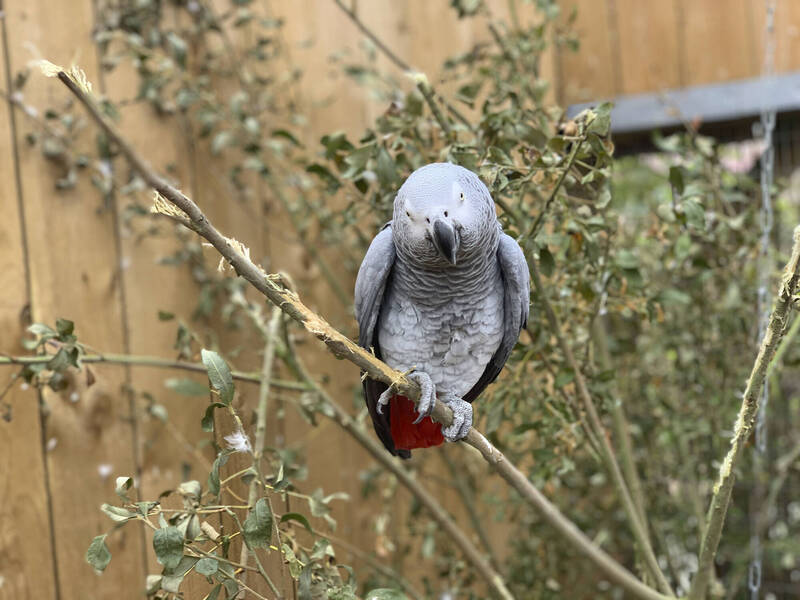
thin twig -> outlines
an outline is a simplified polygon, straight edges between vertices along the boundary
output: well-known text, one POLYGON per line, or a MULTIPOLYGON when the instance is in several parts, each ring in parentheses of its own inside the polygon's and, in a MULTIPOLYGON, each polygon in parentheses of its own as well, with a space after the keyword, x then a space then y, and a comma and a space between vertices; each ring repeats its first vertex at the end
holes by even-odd
POLYGON ((795 229, 792 254, 784 272, 767 328, 745 389, 730 448, 721 466, 709 508, 705 533, 700 549, 698 570, 689 593, 690 600, 699 600, 705 597, 720 539, 736 476, 735 471, 746 442, 750 435, 758 409, 760 392, 770 364, 785 333, 790 309, 797 300, 795 296, 800 278, 800 226, 795 229))
POLYGON ((573 165, 580 149, 588 136, 585 131, 576 142, 574 142, 572 148, 565 165, 551 191, 541 211, 531 226, 526 235, 527 239, 533 240, 542 222, 557 194, 563 184, 566 177, 573 165))
MULTIPOLYGON (((150 356, 103 353, 101 354, 87 354, 80 357, 80 362, 89 364, 100 363, 183 370, 201 373, 207 373, 207 369, 204 364, 179 361, 150 356)), ((10 356, 0 355, 0 366, 7 365, 31 365, 47 363, 52 359, 52 355, 26 356, 10 356)), ((302 383, 277 379, 272 379, 270 383, 271 387, 300 391, 305 391, 309 388, 302 383)), ((261 382, 261 376, 256 373, 250 373, 233 370, 232 375, 235 380, 257 383, 261 382)))
MULTIPOLYGON (((102 114, 93 101, 64 71, 58 71, 58 78, 79 100, 144 180, 189 217, 194 231, 207 240, 242 277, 325 344, 331 353, 356 365, 374 379, 395 384, 398 393, 416 401, 420 394, 419 386, 357 345, 304 305, 297 294, 279 285, 277 277, 269 276, 217 230, 194 202, 155 173, 102 114)), ((477 449, 488 463, 530 504, 579 551, 591 560, 613 581, 638 598, 645 600, 662 600, 667 597, 644 584, 592 541, 543 496, 540 491, 479 432, 473 428, 462 441, 477 449)), ((383 464, 399 477, 404 477, 407 487, 414 487, 423 497, 428 495, 404 469, 388 467, 396 463, 378 444, 357 427, 350 416, 341 409, 335 416, 383 464)), ((500 576, 478 552, 470 562, 483 565, 482 574, 496 591, 503 590, 502 598, 512 598, 500 576)), ((437 402, 432 412, 433 420, 448 427, 453 419, 451 408, 437 402)), ((461 548, 475 548, 454 524, 454 531, 448 532, 461 548)), ((438 503, 433 503, 428 509, 443 511, 438 503)), ((445 513, 439 515, 444 522, 450 519, 445 513)))
POLYGON ((444 132, 446 137, 450 138, 452 134, 452 130, 448 121, 437 104, 433 89, 428 81, 426 76, 419 74, 415 76, 417 88, 427 103, 434 117, 444 132))
MULTIPOLYGON (((267 333, 263 359, 258 402, 256 413, 256 428, 254 440, 252 466, 257 475, 249 484, 248 504, 251 508, 256 505, 259 495, 259 487, 265 490, 262 465, 261 464, 265 442, 270 390, 275 353, 276 340, 282 312, 275 306, 272 314, 267 333)), ((243 543, 241 550, 240 562, 246 565, 249 561, 249 555, 255 552, 243 543)), ((281 560, 281 572, 282 586, 285 592, 285 575, 283 565, 283 560, 281 560)), ((242 577, 242 581, 246 583, 246 572, 242 577)), ((270 512, 274 513, 270 502, 270 512)), ((278 547, 282 547, 278 538, 278 547)))

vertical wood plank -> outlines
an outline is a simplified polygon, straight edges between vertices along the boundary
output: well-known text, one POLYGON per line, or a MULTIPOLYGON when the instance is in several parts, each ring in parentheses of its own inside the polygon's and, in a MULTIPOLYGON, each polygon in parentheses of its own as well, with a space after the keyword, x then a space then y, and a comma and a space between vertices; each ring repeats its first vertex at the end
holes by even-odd
MULTIPOLYGON (((0 600, 28 600, 57 597, 57 584, 55 570, 38 398, 35 389, 23 389, 19 382, 12 384, 12 376, 19 370, 13 366, 0 369, 0 600), (3 395, 9 383, 14 386, 3 395)), ((15 162, 16 158, 14 132, 21 115, 7 102, 3 102, 0 113, 0 192, 0 287, 0 351, 11 355, 24 353, 19 342, 28 323, 28 288, 26 273, 27 261, 22 237, 23 225, 20 211, 15 162)), ((5 89, 11 89, 7 66, 5 23, 0 23, 2 39, 2 79, 5 89)))
POLYGON ((755 55, 749 8, 745 0, 680 0, 686 28, 685 35, 685 63, 687 67, 687 76, 686 85, 694 85, 752 77, 758 75, 761 62, 755 55))
MULTIPOLYGON (((148 207, 153 197, 146 190, 133 196, 116 195, 116 225, 120 239, 122 275, 125 284, 130 354, 175 358, 173 348, 178 320, 190 323, 197 301, 197 288, 187 267, 160 264, 161 260, 178 252, 182 246, 175 236, 175 226, 164 219, 150 218, 130 221, 125 218, 126 208, 135 202, 148 207), (175 320, 163 321, 158 318, 159 311, 175 314, 175 320), (160 230, 156 235, 139 235, 152 224, 160 230)), ((154 500, 165 490, 174 489, 184 480, 197 478, 204 486, 213 457, 210 444, 203 447, 199 442, 209 436, 200 430, 200 420, 207 401, 203 398, 186 398, 166 389, 163 382, 170 377, 190 377, 206 384, 207 377, 169 370, 137 367, 131 371, 130 380, 136 399, 136 409, 139 421, 139 455, 141 459, 139 494, 142 499, 154 500), (146 391, 167 411, 167 423, 148 415, 143 395, 146 391)), ((193 154, 184 139, 184 123, 181 116, 162 117, 148 102, 133 102, 138 93, 139 77, 130 63, 124 61, 120 66, 102 76, 110 98, 117 103, 122 103, 120 129, 129 141, 147 157, 149 162, 162 174, 168 174, 192 197, 195 193, 192 184, 193 154)), ((187 598, 201 598, 211 589, 204 579, 192 572, 180 587, 187 598)), ((147 552, 148 573, 160 573, 162 569, 149 546, 147 552)), ((167 7, 165 11, 166 25, 177 24, 180 8, 167 7)), ((125 181, 129 173, 129 166, 121 160, 115 164, 118 181, 125 181)), ((169 497, 162 502, 166 508, 180 508, 180 499, 169 497)), ((152 531, 145 532, 148 546, 152 539, 152 531)), ((102 10, 105 4, 100 0, 97 7, 102 10)))
POLYGON ((566 0, 561 3, 562 18, 566 19, 574 9, 578 11, 573 28, 580 41, 580 48, 576 53, 563 48, 559 53, 559 68, 562 75, 559 96, 560 101, 565 104, 569 104, 613 97, 619 92, 615 84, 615 60, 610 37, 608 33, 609 14, 607 3, 595 0, 566 0))
MULTIPOLYGON (((46 456, 54 521, 55 552, 60 576, 60 597, 65 600, 89 597, 123 597, 143 588, 144 576, 141 536, 132 528, 124 528, 107 538, 114 560, 109 572, 98 578, 84 560, 85 550, 93 536, 111 530, 111 522, 97 509, 101 503, 114 498, 113 474, 133 474, 135 470, 130 410, 120 389, 122 373, 99 373, 95 384, 89 388, 83 378, 74 378, 66 392, 45 394, 49 412, 43 434, 49 450, 46 456), (101 465, 111 465, 111 476, 101 465)), ((112 213, 102 206, 100 198, 85 178, 75 189, 59 193, 54 190, 54 168, 43 161, 38 147, 30 147, 18 131, 26 228, 29 248, 33 320, 53 323, 57 317, 73 318, 80 339, 97 347, 112 351, 121 350, 121 312, 112 213)), ((96 81, 94 54, 91 40, 92 6, 90 1, 53 4, 44 0, 14 0, 5 2, 12 71, 21 70, 33 57, 31 48, 56 63, 69 65, 75 58, 81 62, 90 78, 96 81)), ((69 95, 55 82, 35 73, 25 88, 26 99, 38 108, 64 102, 69 95)))
POLYGON ((635 0, 616 0, 622 71, 624 72, 622 94, 631 94, 676 88, 680 86, 678 35, 678 24, 675 0, 651 3, 645 3, 635 0))

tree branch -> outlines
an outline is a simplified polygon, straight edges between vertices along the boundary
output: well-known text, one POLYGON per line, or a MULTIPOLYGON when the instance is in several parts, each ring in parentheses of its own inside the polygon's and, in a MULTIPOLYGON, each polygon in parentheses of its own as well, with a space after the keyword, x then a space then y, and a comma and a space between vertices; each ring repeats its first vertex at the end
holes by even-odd
POLYGON ((706 528, 700 550, 698 570, 689 593, 690 600, 699 600, 705 597, 732 492, 736 477, 735 470, 746 442, 750 435, 758 409, 760 392, 770 364, 785 333, 790 309, 797 300, 796 296, 800 272, 800 226, 794 230, 794 242, 791 257, 785 268, 779 289, 774 301, 774 306, 767 328, 745 389, 730 448, 722 464, 709 509, 706 528))
MULTIPOLYGON (((259 496, 259 486, 266 489, 261 462, 265 443, 269 401, 277 335, 282 314, 279 308, 274 307, 271 319, 265 335, 266 337, 256 413, 256 426, 252 456, 252 465, 257 476, 250 482, 248 493, 248 505, 253 508, 256 504, 259 496)), ((255 550, 242 543, 240 558, 241 564, 248 565, 250 553, 255 554, 255 550)), ((282 597, 286 596, 285 582, 284 561, 281 559, 281 582, 284 594, 276 594, 282 597)), ((274 526, 279 548, 282 547, 279 528, 275 519, 274 526)), ((271 501, 267 496, 270 512, 274 513, 271 501)), ((246 582, 246 571, 242 573, 242 581, 246 582)))
MULTIPOLYGON (((398 393, 416 401, 419 397, 419 386, 354 343, 302 303, 297 294, 278 284, 279 277, 268 275, 240 250, 241 244, 224 236, 217 230, 194 202, 159 176, 153 170, 123 138, 101 113, 92 100, 68 74, 62 70, 57 72, 57 76, 87 109, 91 116, 117 146, 141 177, 160 194, 189 217, 192 229, 209 242, 239 274, 277 306, 325 344, 329 351, 338 358, 350 361, 371 377, 393 385, 398 393)), ((589 558, 613 581, 635 597, 645 600, 661 600, 668 598, 644 584, 594 543, 541 494, 513 464, 479 432, 473 427, 463 441, 477 449, 488 463, 531 505, 580 552, 589 558)), ((365 438, 362 443, 372 446, 383 464, 393 463, 381 447, 352 424, 351 434, 365 438)), ((436 403, 431 416, 436 422, 448 426, 452 421, 452 411, 442 403, 436 403)), ((411 485, 420 486, 404 470, 400 469, 411 485)), ((497 574, 494 589, 503 588, 502 580, 497 574)), ((353 420, 345 413, 341 415, 343 423, 353 420)), ((512 597, 506 592, 505 598, 512 597)), ((493 572, 487 562, 486 567, 493 572)))
MULTIPOLYGON (((172 360, 149 356, 130 355, 107 353, 101 354, 87 354, 80 357, 81 363, 88 364, 101 363, 183 370, 207 374, 207 368, 203 364, 172 360)), ((6 356, 0 355, 0 365, 17 365, 21 366, 46 363, 53 359, 53 355, 25 356, 6 356)), ((271 387, 300 391, 308 391, 308 386, 299 382, 283 380, 273 378, 270 382, 271 387)), ((232 371, 233 379, 255 383, 260 383, 261 375, 239 371, 232 371)))

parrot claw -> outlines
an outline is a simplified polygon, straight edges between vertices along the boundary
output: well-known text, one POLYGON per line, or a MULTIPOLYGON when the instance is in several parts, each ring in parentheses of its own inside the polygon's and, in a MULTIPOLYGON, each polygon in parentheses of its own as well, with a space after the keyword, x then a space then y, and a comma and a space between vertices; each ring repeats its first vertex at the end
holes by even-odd
POLYGON ((435 405, 436 401, 435 388, 430 376, 423 372, 416 371, 409 374, 407 378, 418 384, 421 390, 420 397, 417 404, 416 409, 418 413, 418 418, 412 423, 416 424, 420 423, 425 417, 429 416, 435 405))
POLYGON ((395 394, 394 390, 390 387, 381 394, 378 399, 376 407, 377 413, 383 415, 383 406, 388 405, 391 399, 395 394))
POLYGON ((473 413, 472 405, 459 397, 452 395, 441 397, 441 401, 453 411, 453 420, 450 426, 442 429, 442 433, 446 441, 450 442, 454 442, 464 438, 472 427, 473 413))

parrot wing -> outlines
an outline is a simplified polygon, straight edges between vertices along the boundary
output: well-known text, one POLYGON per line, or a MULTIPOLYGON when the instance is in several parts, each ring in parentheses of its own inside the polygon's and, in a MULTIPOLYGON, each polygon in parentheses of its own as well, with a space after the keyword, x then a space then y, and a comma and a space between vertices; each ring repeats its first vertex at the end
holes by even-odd
POLYGON ((490 360, 479 380, 462 398, 468 402, 474 401, 491 382, 495 381, 509 357, 522 329, 526 326, 529 313, 530 293, 530 281, 528 267, 523 251, 515 240, 506 234, 501 234, 497 254, 502 276, 504 297, 503 305, 504 311, 504 331, 500 345, 490 360))
MULTIPOLYGON (((378 322, 386 288, 395 260, 396 253, 392 237, 391 221, 378 233, 371 244, 358 271, 355 288, 354 309, 359 328, 359 345, 368 350, 372 348, 376 357, 382 359, 378 339, 378 322)), ((396 449, 391 434, 389 405, 383 408, 383 414, 377 413, 377 404, 379 396, 389 387, 385 383, 369 378, 363 378, 363 388, 367 407, 377 435, 387 449, 394 455, 399 455, 405 458, 411 457, 409 451, 396 449)))

